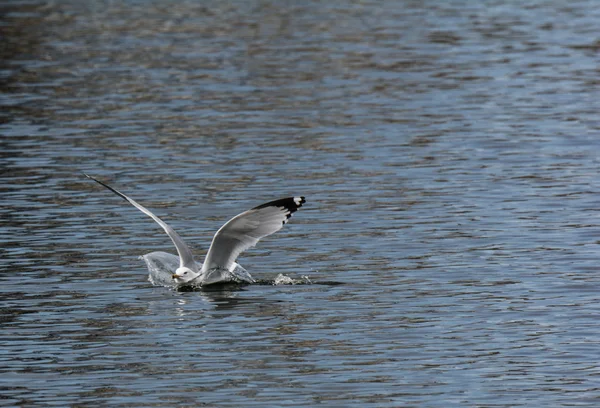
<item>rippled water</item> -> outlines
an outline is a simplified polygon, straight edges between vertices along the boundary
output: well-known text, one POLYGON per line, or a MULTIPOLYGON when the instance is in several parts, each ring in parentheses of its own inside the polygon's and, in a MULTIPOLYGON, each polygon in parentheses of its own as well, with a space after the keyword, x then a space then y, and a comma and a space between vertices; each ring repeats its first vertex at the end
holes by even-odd
POLYGON ((2 172, 0 306, 0 404, 11 406, 222 406, 435 407, 598 406, 600 398, 599 333, 600 275, 597 270, 600 229, 599 7, 595 1, 475 1, 319 2, 74 1, 38 2, 2 2, 0 168, 2 172), (154 210, 184 236, 201 259, 214 232, 230 217, 265 201, 294 194, 306 195, 307 203, 284 229, 241 256, 240 262, 256 279, 307 278, 317 284, 225 287, 182 293, 151 285, 139 256, 152 251, 174 251, 168 238, 149 218, 83 177, 82 170, 102 178, 154 210))

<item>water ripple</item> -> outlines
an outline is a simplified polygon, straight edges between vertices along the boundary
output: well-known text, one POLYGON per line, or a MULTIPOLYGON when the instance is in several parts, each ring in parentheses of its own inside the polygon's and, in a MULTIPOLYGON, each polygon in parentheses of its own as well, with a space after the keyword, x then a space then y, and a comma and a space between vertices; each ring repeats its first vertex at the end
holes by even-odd
POLYGON ((597 276, 598 214, 598 25, 600 14, 594 2, 533 2, 518 7, 505 0, 487 3, 427 2, 262 3, 258 2, 126 2, 24 2, 3 5, 0 75, 0 168, 2 172, 0 300, 0 392, 3 404, 26 406, 329 406, 333 407, 596 406, 600 387, 596 366, 600 280, 597 276), (264 283, 282 277, 313 284, 232 286, 183 293, 151 285, 138 255, 154 251, 173 251, 167 238, 153 223, 112 196, 99 191, 80 175, 83 170, 104 178, 164 217, 202 257, 215 230, 233 215, 271 198, 300 194, 307 196, 306 210, 285 229, 242 256, 241 264, 264 283))

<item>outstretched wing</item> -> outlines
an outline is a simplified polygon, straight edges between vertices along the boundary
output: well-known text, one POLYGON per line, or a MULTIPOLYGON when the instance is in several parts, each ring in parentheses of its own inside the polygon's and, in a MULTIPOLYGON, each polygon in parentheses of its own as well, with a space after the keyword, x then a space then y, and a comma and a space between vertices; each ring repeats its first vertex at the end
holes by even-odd
POLYGON ((203 266, 203 270, 208 270, 219 267, 229 270, 233 269, 236 260, 240 253, 257 244, 260 239, 276 232, 281 229, 291 216, 295 212, 305 203, 305 197, 290 197, 263 204, 234 217, 221 227, 215 235, 203 266))
POLYGON ((168 225, 150 211, 129 197, 106 184, 84 173, 86 177, 98 183, 124 199, 145 214, 149 216, 160 225, 171 239, 177 250, 180 260, 180 266, 189 268, 193 271, 197 272, 198 268, 194 260, 190 250, 178 234, 168 225))

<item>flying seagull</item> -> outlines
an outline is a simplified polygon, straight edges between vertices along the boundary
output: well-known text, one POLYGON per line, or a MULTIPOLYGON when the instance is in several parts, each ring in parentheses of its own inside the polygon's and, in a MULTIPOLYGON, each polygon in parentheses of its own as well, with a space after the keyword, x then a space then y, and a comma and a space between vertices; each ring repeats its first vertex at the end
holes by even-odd
POLYGON ((256 245, 259 240, 280 230, 293 214, 306 202, 303 196, 285 198, 273 201, 257 206, 234 217, 227 222, 218 230, 214 236, 204 262, 201 266, 195 262, 191 251, 179 235, 167 224, 146 208, 129 197, 103 182, 84 173, 86 177, 100 184, 125 200, 158 223, 172 240, 179 256, 179 266, 172 275, 173 280, 178 284, 184 284, 189 282, 201 284, 217 283, 231 280, 231 274, 239 265, 235 262, 238 256, 247 249, 256 245))

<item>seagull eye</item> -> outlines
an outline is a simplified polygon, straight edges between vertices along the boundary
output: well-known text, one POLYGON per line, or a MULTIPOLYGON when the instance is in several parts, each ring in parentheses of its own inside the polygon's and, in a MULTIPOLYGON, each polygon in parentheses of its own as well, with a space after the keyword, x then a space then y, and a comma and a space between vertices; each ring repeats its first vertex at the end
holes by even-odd
POLYGON ((187 275, 188 273, 189 272, 184 272, 184 275, 187 275))

